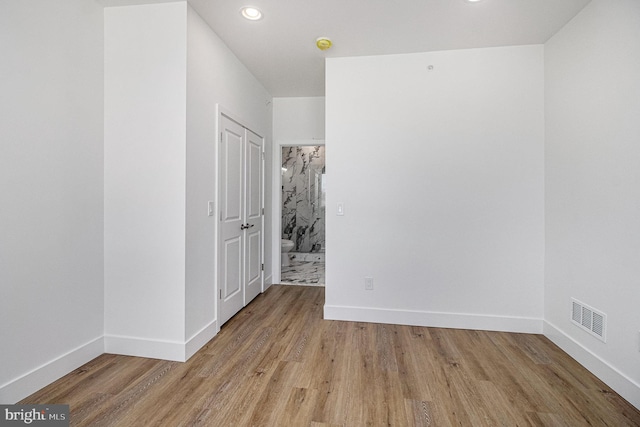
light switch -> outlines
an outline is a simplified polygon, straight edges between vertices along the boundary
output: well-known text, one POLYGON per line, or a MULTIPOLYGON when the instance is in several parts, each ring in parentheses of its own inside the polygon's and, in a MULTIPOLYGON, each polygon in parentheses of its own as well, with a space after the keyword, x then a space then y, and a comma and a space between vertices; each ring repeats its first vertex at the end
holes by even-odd
POLYGON ((214 202, 212 201, 208 201, 208 216, 214 216, 214 202))
POLYGON ((344 214, 344 204, 340 202, 341 203, 337 203, 337 208, 336 215, 341 216, 345 215, 344 214))

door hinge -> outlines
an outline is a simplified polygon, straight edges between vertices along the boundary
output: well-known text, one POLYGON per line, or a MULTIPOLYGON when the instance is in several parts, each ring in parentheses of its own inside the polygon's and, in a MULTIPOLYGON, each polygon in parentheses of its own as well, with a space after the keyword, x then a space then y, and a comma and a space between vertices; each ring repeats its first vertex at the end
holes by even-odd
POLYGON ((265 211, 263 207, 261 211, 262 213, 263 216, 265 213, 265 211))
POLYGON ((221 301, 222 297, 222 289, 220 289, 219 292, 219 298, 221 301))
POLYGON ((223 140, 223 134, 221 131, 220 136, 220 141, 222 144, 223 140))
POLYGON ((222 211, 220 211, 220 222, 222 222, 222 219, 223 215, 222 211))
POLYGON ((261 270, 264 271, 264 264, 261 265, 261 270))

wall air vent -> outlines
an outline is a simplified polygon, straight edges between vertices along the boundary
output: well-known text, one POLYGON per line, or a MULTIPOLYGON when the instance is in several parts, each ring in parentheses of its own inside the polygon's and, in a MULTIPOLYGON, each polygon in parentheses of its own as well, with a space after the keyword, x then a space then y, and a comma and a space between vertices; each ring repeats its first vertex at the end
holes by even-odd
POLYGON ((606 342, 606 315, 579 301, 572 298, 572 302, 571 319, 574 324, 600 339, 604 342, 606 342))

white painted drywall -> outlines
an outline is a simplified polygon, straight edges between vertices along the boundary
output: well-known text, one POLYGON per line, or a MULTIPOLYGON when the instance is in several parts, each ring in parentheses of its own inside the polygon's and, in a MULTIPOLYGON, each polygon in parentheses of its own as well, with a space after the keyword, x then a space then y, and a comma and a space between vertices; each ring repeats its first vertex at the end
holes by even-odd
MULTIPOLYGON (((64 0, 55 3, 34 0, 0 3, 0 83, 3 95, 1 109, 0 177, 3 184, 0 229, 0 279, 6 308, 0 311, 0 396, 0 403, 15 402, 104 352, 106 340, 108 351, 180 359, 201 345, 215 319, 215 300, 210 307, 207 300, 213 295, 211 226, 202 200, 215 200, 212 159, 201 162, 197 156, 209 154, 215 130, 215 101, 243 115, 267 138, 267 173, 270 173, 270 137, 272 124, 268 93, 188 6, 187 2, 105 9, 93 2, 64 0)), ((270 219, 265 230, 270 240, 270 219)))
POLYGON ((545 45, 546 193, 546 243, 545 318, 549 328, 544 332, 634 404, 640 408, 640 309, 640 261, 640 79, 640 2, 633 0, 594 0, 545 45), (607 343, 602 342, 570 323, 571 297, 573 297, 607 314, 607 343))
MULTIPOLYGON (((271 113, 270 96, 265 90, 194 10, 188 7, 187 67, 187 155, 186 252, 186 336, 187 340, 209 325, 216 319, 215 278, 214 262, 216 254, 215 226, 218 218, 216 206, 214 217, 207 217, 207 204, 209 200, 216 201, 217 170, 216 149, 216 103, 242 118, 254 131, 265 137, 267 154, 271 152, 271 113)), ((268 215, 265 221, 265 239, 271 239, 270 204, 265 211, 268 215)), ((271 254, 269 240, 265 240, 266 257, 270 260, 271 254)), ((266 263, 265 276, 270 275, 270 264, 266 263)))
MULTIPOLYGON (((104 156, 105 202, 104 221, 105 259, 105 331, 107 352, 122 352, 125 342, 150 342, 176 348, 185 342, 185 231, 186 167, 187 33, 187 4, 173 3, 106 8, 104 12, 105 22, 105 141, 104 156)), ((138 355, 173 358, 170 354, 143 354, 138 355)))
POLYGON ((325 97, 293 97, 289 98, 274 98, 273 121, 273 136, 275 141, 282 145, 288 142, 319 140, 325 140, 325 97))
POLYGON ((103 26, 102 7, 94 2, 82 0, 38 1, 0 1, 0 199, 0 286, 1 290, 0 329, 0 404, 14 403, 101 353, 103 328, 103 175, 103 26))
POLYGON ((543 309, 544 197, 543 47, 539 45, 369 57, 327 59, 326 139, 329 186, 327 194, 326 317, 340 319, 541 332, 543 309), (374 277, 374 291, 364 291, 364 276, 374 277), (344 203, 344 216, 335 215, 338 202, 344 203))
MULTIPOLYGON (((105 194, 106 346, 109 351, 181 360, 188 357, 216 333, 215 233, 217 217, 216 196, 216 105, 220 106, 242 118, 246 125, 265 137, 270 151, 271 119, 270 96, 266 91, 186 2, 106 8, 105 94, 105 194), (214 201, 214 216, 208 216, 208 201, 214 201)), ((270 239, 270 230, 268 226, 265 233, 270 239)))

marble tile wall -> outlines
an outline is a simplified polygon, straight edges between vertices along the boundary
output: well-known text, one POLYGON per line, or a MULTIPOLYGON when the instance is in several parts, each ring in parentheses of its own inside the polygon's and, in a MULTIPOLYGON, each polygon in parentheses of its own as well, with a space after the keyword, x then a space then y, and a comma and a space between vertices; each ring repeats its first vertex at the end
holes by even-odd
POLYGON ((295 146, 295 147, 282 147, 282 238, 292 240, 295 244, 293 252, 323 252, 325 241, 325 194, 323 184, 323 175, 325 171, 325 146, 295 146))

